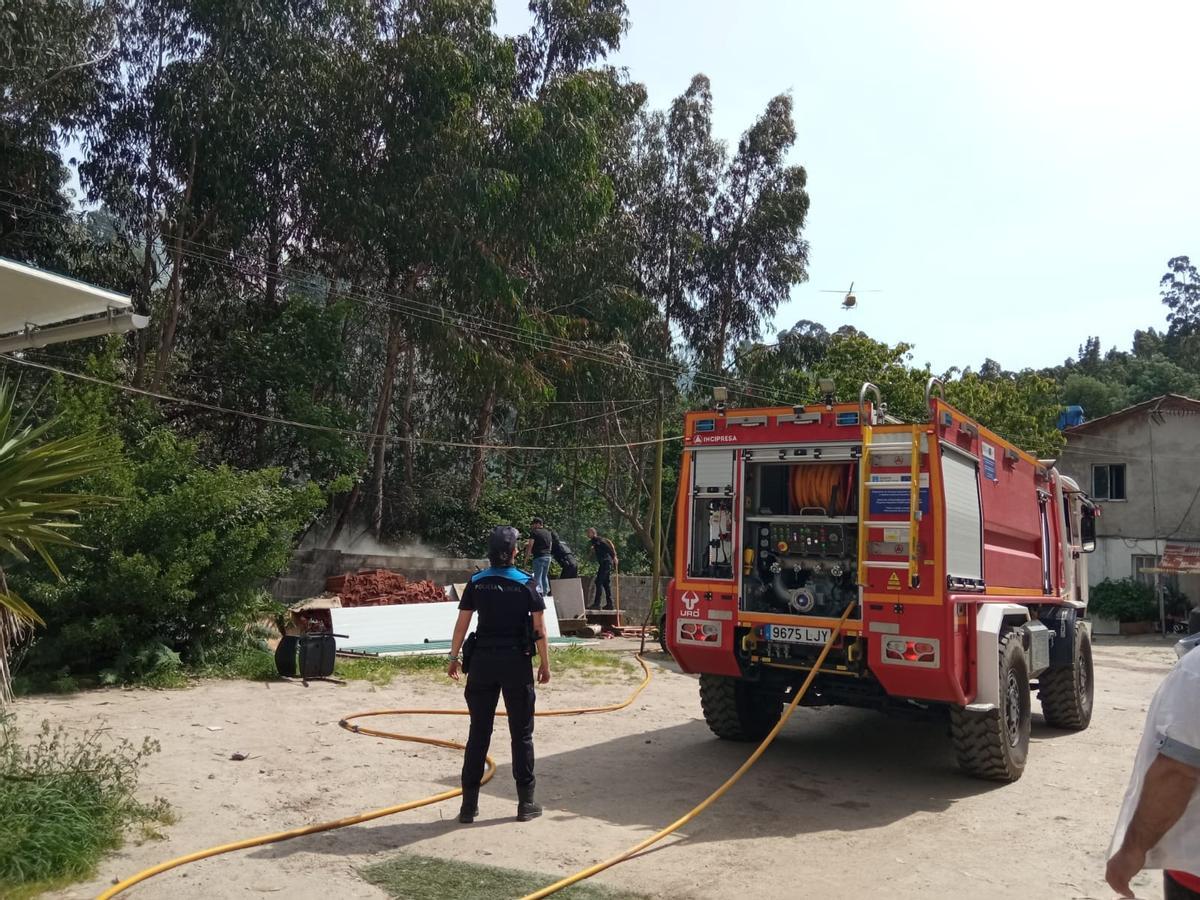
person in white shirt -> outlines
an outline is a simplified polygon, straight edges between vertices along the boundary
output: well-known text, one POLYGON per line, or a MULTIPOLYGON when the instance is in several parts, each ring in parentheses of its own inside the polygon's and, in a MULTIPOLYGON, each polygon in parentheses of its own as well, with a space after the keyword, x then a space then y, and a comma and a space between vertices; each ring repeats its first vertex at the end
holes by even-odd
POLYGON ((1200 652, 1194 649, 1200 642, 1200 635, 1194 635, 1178 643, 1176 651, 1181 658, 1154 695, 1131 778, 1111 844, 1106 872, 1107 883, 1122 897, 1134 897, 1129 881, 1144 868, 1163 868, 1165 900, 1192 900, 1200 897, 1200 711, 1200 652))

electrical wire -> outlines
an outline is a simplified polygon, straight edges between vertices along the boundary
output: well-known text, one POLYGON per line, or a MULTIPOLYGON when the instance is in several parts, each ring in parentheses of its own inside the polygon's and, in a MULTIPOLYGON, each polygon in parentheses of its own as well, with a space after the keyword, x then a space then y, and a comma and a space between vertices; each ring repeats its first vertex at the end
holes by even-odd
MULTIPOLYGON (((721 375, 711 375, 699 369, 689 372, 686 366, 625 353, 626 363, 590 345, 553 337, 447 308, 441 304, 420 302, 402 295, 380 292, 376 297, 346 290, 334 290, 336 296, 441 325, 455 324, 497 339, 518 342, 542 351, 555 350, 601 364, 616 365, 668 380, 675 380, 686 375, 703 386, 726 386, 736 393, 774 402, 779 400, 772 387, 721 375)), ((257 266, 265 265, 244 254, 180 238, 175 242, 217 250, 221 256, 177 247, 172 252, 190 259, 202 260, 236 274, 245 274, 234 262, 240 257, 257 266)), ((0 200, 0 207, 6 207, 51 219, 74 221, 70 215, 48 213, 0 200)), ((280 276, 305 276, 323 281, 331 280, 329 276, 288 265, 280 267, 280 276)))
POLYGON ((543 430, 561 428, 599 419, 606 419, 644 406, 655 401, 651 399, 631 402, 620 409, 616 409, 614 400, 614 407, 611 411, 570 420, 518 429, 512 432, 513 435, 543 430))
POLYGON ((64 376, 128 393, 220 413, 274 424, 354 437, 381 440, 390 444, 412 444, 471 449, 484 449, 502 451, 584 451, 617 449, 654 445, 683 439, 681 434, 657 439, 608 444, 582 445, 514 445, 458 442, 435 439, 387 435, 315 424, 224 407, 202 401, 188 399, 117 383, 50 365, 0 354, 0 359, 6 362, 52 372, 64 376))

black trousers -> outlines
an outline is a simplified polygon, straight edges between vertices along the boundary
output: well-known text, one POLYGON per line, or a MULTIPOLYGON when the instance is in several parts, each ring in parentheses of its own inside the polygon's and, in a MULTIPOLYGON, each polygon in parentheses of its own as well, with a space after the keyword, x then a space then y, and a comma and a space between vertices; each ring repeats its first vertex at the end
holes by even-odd
POLYGON ((1164 896, 1165 900, 1196 900, 1200 897, 1200 893, 1192 890, 1182 885, 1173 879, 1168 872, 1164 872, 1164 896))
POLYGON ((503 694, 508 719, 514 780, 519 787, 534 783, 534 751, 533 738, 536 695, 530 656, 515 652, 491 652, 478 649, 472 659, 465 690, 465 695, 470 715, 470 727, 462 772, 463 789, 479 788, 485 768, 485 759, 491 742, 498 699, 503 694))
POLYGON ((602 588, 606 598, 606 605, 611 606, 613 602, 612 598, 611 579, 612 564, 609 558, 599 560, 597 572, 594 579, 594 604, 600 604, 602 588))

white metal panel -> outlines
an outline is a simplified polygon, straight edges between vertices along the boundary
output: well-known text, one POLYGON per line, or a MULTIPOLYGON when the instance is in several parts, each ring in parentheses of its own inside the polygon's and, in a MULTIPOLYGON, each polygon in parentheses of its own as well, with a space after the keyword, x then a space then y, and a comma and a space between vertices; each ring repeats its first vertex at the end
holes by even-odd
POLYGON ((1014 604, 986 603, 980 605, 976 620, 976 662, 977 682, 973 707, 980 708, 985 706, 998 707, 1000 700, 999 663, 999 635, 1007 620, 1017 619, 1025 623, 1029 618, 1029 612, 1026 607, 1014 604))
POLYGON ((943 457, 943 477, 946 506, 946 542, 947 576, 982 580, 982 523, 976 461, 957 454, 945 453, 943 457))
POLYGON ((76 280, 0 258, 0 335, 23 330, 27 324, 46 326, 77 318, 105 313, 109 308, 128 309, 131 305, 129 298, 76 280))
MULTIPOLYGON (((331 609, 333 632, 349 636, 337 639, 338 650, 371 647, 450 641, 458 614, 458 604, 454 602, 435 602, 331 609)), ((545 625, 548 637, 559 637, 558 617, 552 597, 546 597, 545 625)))
POLYGON ((694 490, 705 492, 713 488, 721 491, 732 490, 734 466, 734 451, 726 449, 704 449, 694 451, 694 490))

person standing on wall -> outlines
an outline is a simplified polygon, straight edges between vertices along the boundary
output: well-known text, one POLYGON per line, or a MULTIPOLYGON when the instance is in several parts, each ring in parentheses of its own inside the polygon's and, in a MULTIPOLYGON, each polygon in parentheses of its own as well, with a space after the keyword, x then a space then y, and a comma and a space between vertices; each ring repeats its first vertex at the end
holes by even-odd
POLYGON ((537 589, 541 592, 543 597, 550 595, 549 571, 552 560, 552 549, 556 538, 553 532, 546 528, 541 518, 534 518, 531 523, 530 536, 526 546, 526 553, 531 557, 533 576, 537 589))
POLYGON ((1159 688, 1152 701, 1130 781, 1112 841, 1105 880, 1121 897, 1134 897, 1130 881, 1143 868, 1164 869, 1164 900, 1200 900, 1200 649, 1200 635, 1179 641, 1175 649, 1180 658, 1159 688))
POLYGON ((612 595, 611 578, 613 567, 619 562, 614 544, 608 539, 600 535, 595 528, 591 527, 586 532, 597 561, 598 567, 594 582, 594 600, 589 609, 599 609, 602 590, 606 598, 605 610, 614 610, 612 595))
POLYGON ((488 544, 489 568, 474 574, 464 591, 452 639, 447 675, 457 682, 463 670, 468 674, 465 695, 471 719, 461 778, 463 794, 458 822, 469 825, 478 814, 478 798, 493 729, 498 698, 503 693, 511 739, 512 768, 518 795, 517 821, 527 821, 541 815, 542 809, 535 800, 534 755, 533 735, 536 693, 530 659, 536 650, 539 660, 536 683, 547 684, 551 679, 544 617, 545 603, 529 575, 515 567, 520 538, 517 528, 498 525, 490 534, 488 544), (473 615, 479 615, 477 630, 469 642, 465 638, 473 615))

